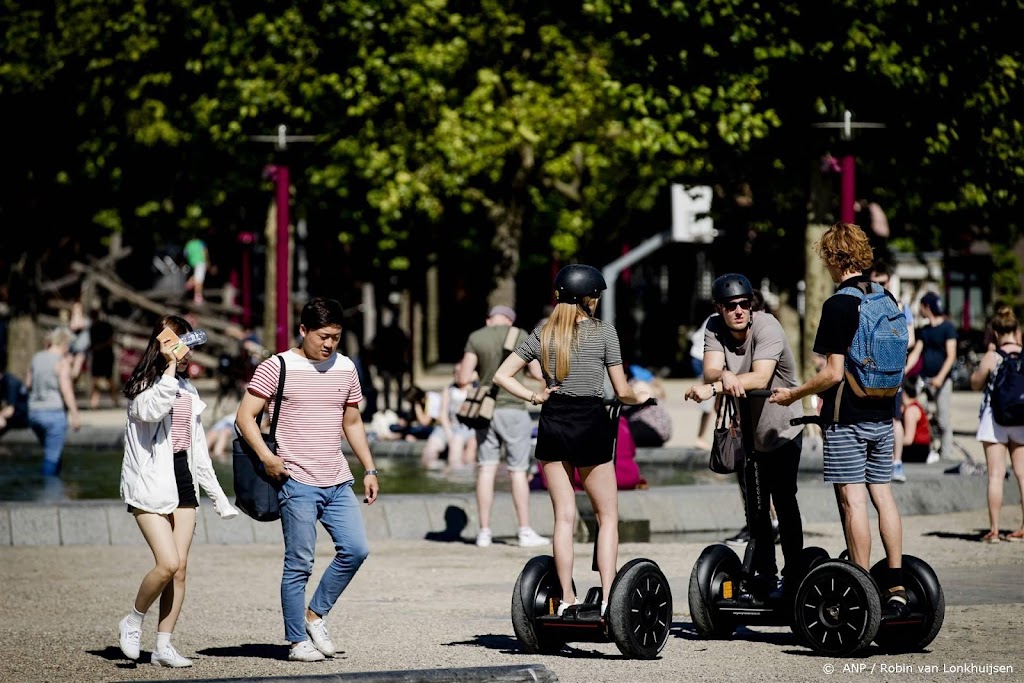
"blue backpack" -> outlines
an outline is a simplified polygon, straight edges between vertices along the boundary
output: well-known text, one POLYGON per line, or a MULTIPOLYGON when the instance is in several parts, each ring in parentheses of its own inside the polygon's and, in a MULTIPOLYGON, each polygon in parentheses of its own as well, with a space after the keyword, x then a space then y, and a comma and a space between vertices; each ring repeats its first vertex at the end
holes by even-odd
POLYGON ((1020 352, 1007 353, 997 348, 998 353, 1002 359, 991 385, 989 397, 994 421, 1003 426, 1017 426, 1024 425, 1024 370, 1020 352))
POLYGON ((859 308, 859 323, 846 356, 845 366, 847 383, 857 396, 864 398, 886 398, 895 396, 902 385, 909 339, 905 316, 896 303, 878 283, 863 283, 855 287, 844 287, 836 293, 857 296, 861 301, 859 308))

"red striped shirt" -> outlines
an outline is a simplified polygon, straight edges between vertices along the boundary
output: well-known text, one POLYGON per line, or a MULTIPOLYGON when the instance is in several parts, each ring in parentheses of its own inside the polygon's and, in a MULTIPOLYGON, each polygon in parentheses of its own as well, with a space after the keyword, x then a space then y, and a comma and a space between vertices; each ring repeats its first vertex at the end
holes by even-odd
POLYGON ((300 483, 320 487, 332 486, 354 479, 341 447, 343 436, 343 416, 346 406, 358 404, 363 398, 354 363, 346 356, 336 353, 323 362, 315 363, 290 350, 265 361, 258 366, 248 386, 249 393, 268 400, 268 415, 264 417, 264 422, 274 415, 281 357, 286 361, 286 376, 281 413, 276 430, 277 453, 283 460, 291 476, 300 483))
POLYGON ((171 412, 172 421, 171 440, 173 452, 185 451, 191 447, 193 416, 192 411, 192 398, 191 394, 179 390, 176 395, 171 412))

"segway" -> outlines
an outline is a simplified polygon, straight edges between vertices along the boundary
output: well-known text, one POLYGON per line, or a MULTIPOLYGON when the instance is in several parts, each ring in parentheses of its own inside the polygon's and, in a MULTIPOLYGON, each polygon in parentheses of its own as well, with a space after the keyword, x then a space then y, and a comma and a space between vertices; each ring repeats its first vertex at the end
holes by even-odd
MULTIPOLYGON (((869 572, 849 560, 849 553, 845 549, 838 559, 820 562, 809 571, 796 590, 793 630, 812 650, 824 655, 843 656, 857 652, 874 642, 887 654, 922 650, 934 640, 942 626, 945 607, 944 594, 933 569, 921 559, 907 554, 902 556, 903 584, 907 592, 909 613, 905 616, 884 615, 880 587, 888 563, 884 559, 875 564, 869 572)), ((815 415, 791 420, 791 424, 821 423, 815 415)))
MULTIPOLYGON (((512 596, 511 613, 514 631, 524 650, 529 653, 552 654, 562 650, 568 642, 614 642, 623 656, 636 659, 652 659, 658 656, 667 641, 672 619, 672 597, 668 580, 655 562, 644 558, 633 559, 625 564, 617 573, 610 591, 605 615, 601 617, 602 590, 599 586, 590 588, 583 603, 569 608, 562 617, 557 614, 561 592, 553 556, 546 555, 532 558, 526 565, 517 579, 512 596)), ((621 403, 613 399, 609 412, 616 435, 621 403)), ((592 570, 597 571, 597 534, 595 530, 592 570)))
MULTIPOLYGON (((739 625, 792 626, 794 610, 792 590, 779 596, 756 586, 753 563, 757 545, 756 538, 748 542, 742 562, 730 546, 720 543, 706 547, 691 570, 688 594, 690 612, 696 632, 703 638, 718 639, 729 637, 739 625)), ((747 479, 745 508, 747 529, 755 529, 758 525, 757 514, 768 515, 769 506, 756 504, 761 498, 760 463, 748 457, 744 462, 744 475, 747 479)), ((827 551, 818 547, 803 548, 798 567, 787 567, 787 581, 792 586, 797 586, 809 570, 829 558, 827 551)), ((767 398, 771 392, 767 390, 752 390, 745 393, 751 398, 767 398)))

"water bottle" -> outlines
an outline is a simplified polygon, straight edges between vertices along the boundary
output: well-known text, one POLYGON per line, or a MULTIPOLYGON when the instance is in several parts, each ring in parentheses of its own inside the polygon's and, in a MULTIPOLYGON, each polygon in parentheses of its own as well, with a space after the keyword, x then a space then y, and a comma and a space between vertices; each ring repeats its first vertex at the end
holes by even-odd
POLYGON ((207 342, 207 335, 205 331, 200 329, 197 329, 180 336, 180 342, 190 349, 194 348, 207 342))

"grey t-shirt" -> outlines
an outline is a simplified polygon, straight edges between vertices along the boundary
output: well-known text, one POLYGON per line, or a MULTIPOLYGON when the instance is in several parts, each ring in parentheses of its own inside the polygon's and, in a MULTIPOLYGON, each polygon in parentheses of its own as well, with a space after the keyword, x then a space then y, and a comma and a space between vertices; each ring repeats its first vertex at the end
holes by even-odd
MULTIPOLYGON (((736 374, 742 374, 750 371, 755 360, 774 360, 777 364, 767 389, 798 386, 795 360, 784 331, 776 318, 767 312, 759 311, 752 314, 752 324, 743 342, 736 341, 721 316, 715 316, 708 321, 705 337, 705 351, 725 352, 725 369, 736 374)), ((793 426, 789 424, 790 419, 803 416, 803 411, 799 401, 787 407, 770 403, 764 398, 749 398, 752 420, 756 426, 754 433, 754 449, 759 452, 772 452, 802 434, 802 425, 793 426)))

